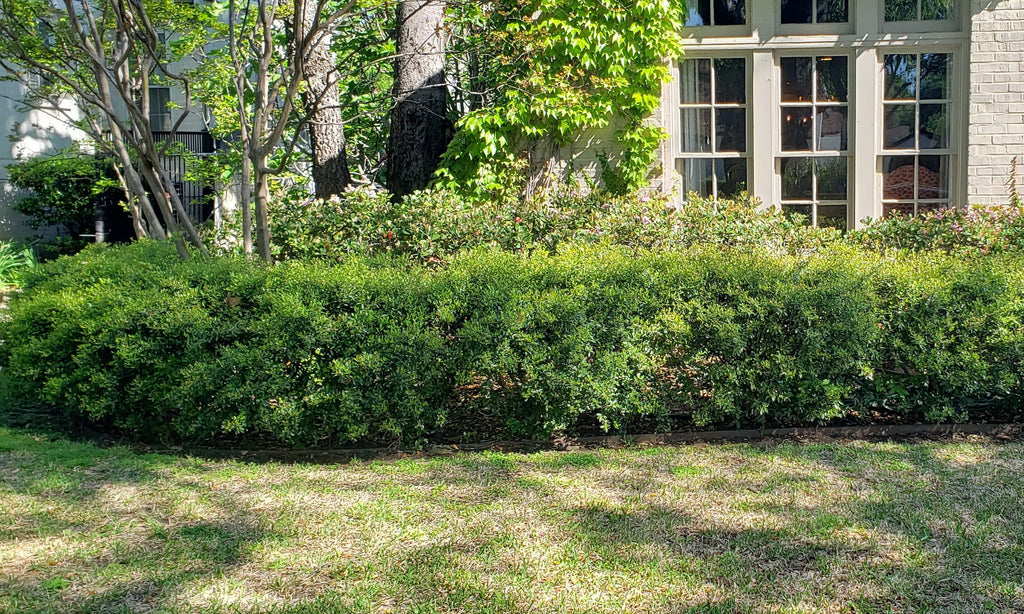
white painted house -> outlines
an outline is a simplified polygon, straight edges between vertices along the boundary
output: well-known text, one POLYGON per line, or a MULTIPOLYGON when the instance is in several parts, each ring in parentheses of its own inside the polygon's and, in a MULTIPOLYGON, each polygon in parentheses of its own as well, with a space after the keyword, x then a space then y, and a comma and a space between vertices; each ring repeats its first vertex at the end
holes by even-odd
POLYGON ((672 63, 674 79, 664 90, 661 119, 671 136, 661 151, 666 189, 725 197, 745 190, 768 204, 811 215, 816 224, 852 228, 862 219, 894 212, 919 213, 950 205, 1007 203, 1012 162, 1017 157, 1024 172, 1024 0, 695 0, 687 18, 685 57, 672 63))

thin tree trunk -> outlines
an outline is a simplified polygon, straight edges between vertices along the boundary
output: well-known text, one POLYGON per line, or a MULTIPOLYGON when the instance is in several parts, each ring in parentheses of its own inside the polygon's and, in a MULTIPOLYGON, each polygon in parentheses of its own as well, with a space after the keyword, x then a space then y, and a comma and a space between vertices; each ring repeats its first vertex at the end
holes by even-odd
POLYGON ((302 16, 297 22, 296 40, 301 41, 312 37, 306 49, 304 58, 307 88, 303 95, 304 110, 310 118, 308 128, 312 153, 312 172, 317 198, 326 199, 342 193, 351 184, 337 78, 336 60, 328 45, 329 41, 326 31, 311 34, 319 23, 317 12, 319 8, 317 0, 306 0, 301 3, 302 16))
POLYGON ((180 233, 170 199, 170 195, 163 184, 150 166, 143 161, 140 165, 142 175, 146 180, 160 209, 167 230, 175 245, 176 250, 180 258, 184 260, 188 259, 190 255, 183 237, 180 233))
POLYGON ((396 54, 394 88, 395 103, 391 115, 391 127, 388 162, 388 188, 396 199, 427 187, 449 143, 451 132, 447 114, 447 86, 445 70, 445 47, 443 31, 446 1, 442 0, 403 0, 398 7, 396 35, 396 54))
POLYGON ((253 253, 253 228, 252 205, 252 164, 247 154, 242 158, 241 165, 241 176, 239 190, 239 204, 242 214, 242 236, 243 254, 248 257, 251 257, 253 253))
POLYGON ((269 191, 268 173, 257 168, 254 173, 256 193, 255 198, 257 242, 259 249, 259 257, 266 262, 270 262, 272 258, 270 247, 270 237, 268 217, 269 191))
POLYGON ((149 234, 164 239, 168 238, 169 234, 157 215, 153 207, 141 178, 133 165, 133 161, 123 140, 120 130, 116 125, 112 125, 110 133, 112 143, 121 163, 123 170, 123 176, 127 187, 136 199, 149 227, 149 234))

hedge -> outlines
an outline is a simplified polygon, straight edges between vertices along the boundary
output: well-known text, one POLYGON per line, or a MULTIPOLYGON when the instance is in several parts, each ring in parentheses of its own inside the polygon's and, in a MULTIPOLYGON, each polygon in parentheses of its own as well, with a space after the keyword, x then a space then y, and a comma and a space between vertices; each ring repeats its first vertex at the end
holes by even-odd
POLYGON ((292 446, 403 442, 408 445, 451 434, 462 438, 541 437, 595 423, 612 430, 654 425, 804 425, 873 412, 908 420, 963 420, 977 407, 1024 408, 1024 269, 1019 257, 999 256, 966 260, 940 254, 886 255, 844 248, 810 257, 715 249, 655 252, 601 246, 569 249, 556 256, 474 252, 437 271, 357 258, 345 264, 289 263, 272 267, 227 257, 180 262, 166 246, 145 242, 125 247, 97 247, 31 271, 0 329, 0 368, 17 394, 149 439, 196 442, 237 435, 267 437, 292 446))

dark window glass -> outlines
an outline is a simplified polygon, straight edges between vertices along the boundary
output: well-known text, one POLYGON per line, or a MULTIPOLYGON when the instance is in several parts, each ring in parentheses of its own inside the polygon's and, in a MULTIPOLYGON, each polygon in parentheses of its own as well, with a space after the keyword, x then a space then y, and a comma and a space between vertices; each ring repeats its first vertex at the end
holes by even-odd
POLYGON ((885 0, 885 21, 889 22, 894 21, 912 21, 917 20, 918 10, 918 0, 885 0))
POLYGON ((782 137, 781 147, 783 151, 810 151, 812 147, 813 123, 812 117, 813 109, 809 107, 783 107, 782 112, 782 137))
POLYGON ((745 0, 713 0, 714 8, 713 25, 744 25, 746 21, 745 0))
POLYGON ((949 20, 954 18, 954 4, 953 0, 922 0, 921 5, 921 19, 926 20, 949 20))
POLYGON ((906 105, 885 105, 884 110, 883 140, 885 149, 915 149, 916 106, 912 104, 906 105))
POLYGON ((922 20, 926 21, 943 20, 950 20, 955 18, 954 0, 885 0, 885 21, 889 22, 910 21, 922 20))
POLYGON ((885 76, 885 100, 894 100, 915 99, 917 88, 916 84, 917 76, 917 56, 913 54, 886 54, 883 61, 885 76))
POLYGON ((844 23, 849 21, 849 13, 848 0, 818 0, 817 11, 817 21, 820 23, 844 23))
POLYGON ((945 99, 949 98, 950 64, 950 54, 921 54, 920 59, 920 99, 925 100, 945 99))
POLYGON ((920 111, 919 149, 943 149, 949 147, 949 138, 947 104, 921 104, 920 111))
POLYGON ((847 205, 818 205, 817 225, 820 227, 833 228, 844 231, 848 228, 847 217, 847 205))
POLYGON ((716 112, 716 151, 723 152, 746 152, 746 108, 718 108, 716 112))
POLYGON ((848 58, 844 56, 826 56, 817 58, 816 62, 818 77, 817 101, 822 102, 846 102, 848 95, 848 58))
POLYGON ((782 200, 813 200, 813 160, 809 158, 782 158, 781 163, 782 187, 782 200))
POLYGON ((785 24, 795 24, 812 23, 814 4, 814 0, 782 0, 781 9, 781 22, 785 24))
POLYGON ((719 159, 716 163, 720 169, 720 173, 716 168, 718 191, 718 198, 733 198, 738 196, 743 192, 747 191, 747 161, 745 158, 719 159))
POLYGON ((847 200, 848 196, 848 167, 847 158, 843 157, 835 158, 819 158, 815 160, 817 180, 817 191, 816 200, 823 201, 847 200))
POLYGON ((787 216, 794 217, 799 216, 804 223, 808 225, 812 223, 812 205, 788 205, 784 204, 782 207, 783 211, 787 216))
POLYGON ((813 100, 812 85, 813 73, 811 57, 798 57, 796 58, 781 58, 780 63, 782 78, 782 102, 809 102, 813 100))
POLYGON ((715 76, 716 80, 715 95, 715 102, 719 104, 746 104, 746 60, 742 58, 715 59, 715 76))

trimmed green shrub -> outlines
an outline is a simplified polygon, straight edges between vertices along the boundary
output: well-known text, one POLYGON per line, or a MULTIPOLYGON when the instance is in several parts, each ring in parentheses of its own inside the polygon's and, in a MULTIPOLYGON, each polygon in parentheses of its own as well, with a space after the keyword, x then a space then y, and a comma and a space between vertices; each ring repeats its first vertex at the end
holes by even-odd
POLYGON ((144 242, 124 248, 96 247, 31 271, 0 329, 0 366, 19 393, 97 422, 168 440, 208 440, 227 434, 269 437, 291 445, 416 442, 442 435, 473 439, 513 436, 539 437, 593 423, 612 430, 653 423, 754 426, 815 424, 870 407, 909 419, 960 419, 977 403, 1024 407, 1024 282, 1020 258, 1003 256, 968 262, 940 254, 886 256, 850 249, 832 249, 812 257, 708 248, 669 253, 610 246, 575 246, 557 255, 477 251, 457 257, 440 270, 395 265, 386 261, 350 258, 343 264, 301 263, 267 266, 227 257, 179 262, 169 246, 144 242))

